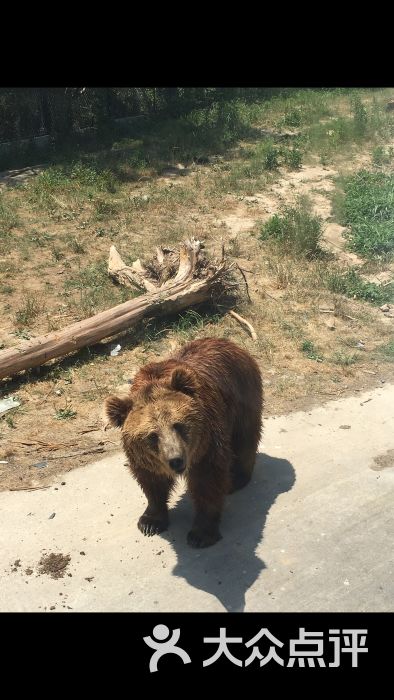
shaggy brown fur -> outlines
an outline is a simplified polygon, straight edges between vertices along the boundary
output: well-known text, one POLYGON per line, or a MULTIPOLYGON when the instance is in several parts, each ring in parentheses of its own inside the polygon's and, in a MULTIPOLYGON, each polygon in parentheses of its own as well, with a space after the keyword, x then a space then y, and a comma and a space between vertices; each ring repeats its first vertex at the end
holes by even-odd
POLYGON ((148 506, 138 523, 139 529, 148 536, 164 530, 168 525, 168 499, 177 475, 184 474, 195 509, 195 518, 187 541, 194 547, 210 546, 220 539, 219 524, 225 495, 246 485, 251 477, 260 436, 263 400, 261 375, 255 360, 244 350, 224 339, 207 338, 188 343, 172 358, 145 366, 138 372, 128 395, 123 398, 111 395, 106 401, 106 411, 111 424, 122 428, 123 446, 128 458, 131 471, 143 490, 148 500, 148 506))

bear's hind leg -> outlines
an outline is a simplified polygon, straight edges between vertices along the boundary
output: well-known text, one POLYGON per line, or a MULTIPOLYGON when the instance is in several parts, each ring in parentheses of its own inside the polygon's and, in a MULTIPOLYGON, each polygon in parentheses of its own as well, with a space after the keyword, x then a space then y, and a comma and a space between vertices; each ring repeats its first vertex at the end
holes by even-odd
POLYGON ((252 476, 260 437, 260 417, 256 416, 255 420, 250 422, 247 426, 243 426, 242 432, 238 431, 233 433, 232 446, 234 457, 230 471, 231 481, 229 493, 239 490, 248 484, 252 476))
POLYGON ((245 487, 250 481, 253 471, 256 455, 256 451, 254 447, 250 448, 250 447, 238 451, 235 456, 235 458, 230 471, 231 481, 228 493, 232 493, 245 487))

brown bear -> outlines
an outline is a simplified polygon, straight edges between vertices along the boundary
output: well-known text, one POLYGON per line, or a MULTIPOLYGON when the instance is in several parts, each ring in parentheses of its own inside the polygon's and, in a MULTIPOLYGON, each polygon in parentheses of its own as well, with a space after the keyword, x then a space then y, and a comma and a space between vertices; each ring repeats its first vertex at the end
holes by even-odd
POLYGON ((123 397, 111 396, 106 399, 106 411, 110 424, 122 428, 122 440, 131 471, 147 497, 148 505, 138 522, 139 529, 147 536, 158 533, 168 528, 168 499, 177 476, 184 475, 195 509, 195 519, 186 540, 194 547, 207 547, 220 540, 219 524, 225 495, 245 486, 251 478, 261 431, 263 400, 262 381, 259 367, 249 353, 226 339, 207 338, 190 342, 171 358, 145 365, 135 376, 129 395, 123 397))

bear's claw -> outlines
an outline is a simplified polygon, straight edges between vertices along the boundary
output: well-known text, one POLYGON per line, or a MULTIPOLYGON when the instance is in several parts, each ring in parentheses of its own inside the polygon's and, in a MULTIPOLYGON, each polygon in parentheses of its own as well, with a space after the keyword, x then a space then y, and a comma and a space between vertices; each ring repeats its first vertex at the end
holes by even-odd
POLYGON ((158 520, 146 515, 142 515, 138 522, 138 527, 141 532, 146 536, 152 536, 161 532, 167 529, 168 523, 164 521, 158 520))

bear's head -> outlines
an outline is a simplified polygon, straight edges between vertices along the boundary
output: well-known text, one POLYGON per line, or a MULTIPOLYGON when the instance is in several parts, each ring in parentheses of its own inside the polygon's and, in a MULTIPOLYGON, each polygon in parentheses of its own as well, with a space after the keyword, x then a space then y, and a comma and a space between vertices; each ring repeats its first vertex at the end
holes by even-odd
POLYGON ((124 447, 131 463, 162 475, 173 477, 184 472, 190 467, 192 461, 201 449, 203 442, 203 424, 198 397, 198 379, 193 371, 180 366, 174 368, 169 377, 158 379, 152 376, 152 380, 135 389, 131 389, 130 394, 123 397, 111 396, 106 399, 105 407, 110 425, 121 428, 124 447))

